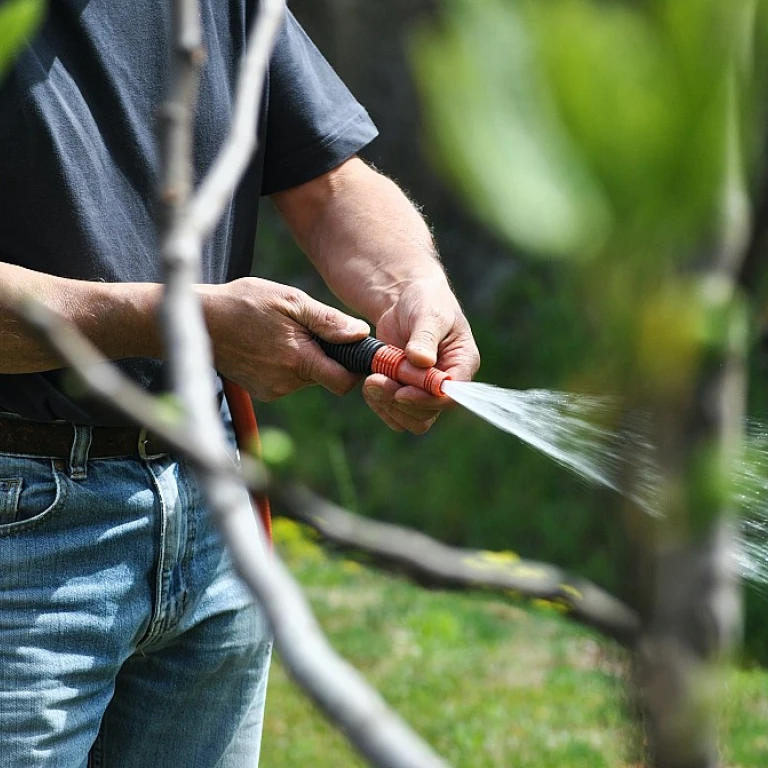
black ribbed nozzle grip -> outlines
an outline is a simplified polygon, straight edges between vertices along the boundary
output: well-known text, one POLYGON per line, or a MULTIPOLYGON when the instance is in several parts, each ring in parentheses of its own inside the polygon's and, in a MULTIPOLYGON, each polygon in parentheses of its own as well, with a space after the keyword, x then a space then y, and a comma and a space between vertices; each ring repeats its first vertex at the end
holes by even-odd
POLYGON ((375 354, 385 343, 373 337, 368 337, 359 341, 350 343, 331 343, 314 335, 314 339, 327 355, 342 365, 351 372, 366 375, 371 374, 371 364, 375 354))

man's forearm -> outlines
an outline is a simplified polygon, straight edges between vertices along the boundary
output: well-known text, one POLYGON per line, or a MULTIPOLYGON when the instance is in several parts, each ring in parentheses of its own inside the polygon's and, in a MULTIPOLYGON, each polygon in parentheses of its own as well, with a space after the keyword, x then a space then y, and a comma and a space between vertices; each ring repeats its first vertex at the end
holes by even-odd
POLYGON ((29 331, 13 310, 13 304, 29 295, 42 301, 75 326, 100 348, 104 354, 113 359, 129 357, 156 357, 161 355, 161 342, 156 325, 155 309, 163 286, 146 283, 108 283, 73 280, 52 276, 0 262, 0 369, 0 373, 29 373, 50 370, 61 366, 61 362, 38 337, 29 331))
POLYGON ((395 184, 354 157, 335 170, 305 185, 273 195, 273 201, 301 246, 331 289, 348 306, 374 322, 393 304, 405 284, 420 279, 445 280, 444 272, 437 258, 431 233, 419 212, 395 184))
MULTIPOLYGON (((357 378, 325 356, 312 341, 313 332, 338 344, 358 340, 369 332, 367 325, 315 300, 297 289, 254 278, 244 278, 221 285, 200 285, 196 286, 214 347, 215 361, 221 373, 244 386, 253 396, 263 400, 274 399, 316 382, 339 394, 350 390, 357 378)), ((67 280, 0 262, 0 374, 32 373, 59 368, 61 363, 15 314, 12 306, 29 294, 39 299, 88 337, 108 359, 164 356, 157 310, 164 286, 152 283, 109 283, 67 280)))

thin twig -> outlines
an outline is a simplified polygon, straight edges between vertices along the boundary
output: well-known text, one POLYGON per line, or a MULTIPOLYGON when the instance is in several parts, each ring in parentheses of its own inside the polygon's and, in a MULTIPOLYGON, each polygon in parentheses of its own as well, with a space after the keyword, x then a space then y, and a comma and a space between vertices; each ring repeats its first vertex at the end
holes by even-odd
MULTIPOLYGON (((318 625, 298 585, 277 556, 254 557, 250 546, 252 522, 246 519, 234 505, 238 501, 221 496, 214 499, 224 535, 243 578, 259 599, 273 627, 276 646, 288 672, 314 700, 334 725, 342 729, 353 745, 372 765, 382 768, 447 768, 447 764, 387 705, 375 689, 347 662, 332 649, 318 625)), ((215 492, 224 494, 226 490, 221 483, 216 485, 215 492)))
POLYGON ((272 47, 284 17, 284 0, 261 0, 258 16, 253 24, 246 53, 241 63, 235 99, 237 107, 234 114, 229 134, 215 163, 190 201, 187 218, 187 227, 201 238, 205 238, 217 224, 237 181, 242 175, 256 146, 257 137, 256 128, 268 64, 272 47))

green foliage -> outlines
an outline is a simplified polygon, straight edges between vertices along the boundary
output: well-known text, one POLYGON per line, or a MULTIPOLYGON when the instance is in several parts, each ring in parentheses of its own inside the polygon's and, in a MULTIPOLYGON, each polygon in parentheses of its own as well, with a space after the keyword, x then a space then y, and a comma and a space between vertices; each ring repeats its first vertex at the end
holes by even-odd
POLYGON ((437 153, 437 162, 444 167, 457 189, 463 191, 480 218, 529 250, 564 254, 591 249, 603 238, 608 225, 606 200, 553 114, 554 107, 543 88, 531 43, 522 26, 522 20, 501 3, 485 2, 479 14, 468 4, 452 3, 453 14, 446 22, 439 38, 423 29, 412 46, 437 153))
POLYGON ((438 25, 420 30, 412 45, 415 68, 427 110, 428 135, 439 165, 479 218, 528 253, 569 257, 581 263, 583 301, 607 329, 594 348, 606 362, 594 378, 621 392, 648 392, 676 381, 682 388, 697 374, 702 361, 701 332, 686 334, 703 292, 697 281, 672 274, 720 252, 722 264, 742 246, 747 229, 749 172, 758 153, 759 126, 765 110, 759 84, 764 83, 767 51, 756 44, 765 32, 758 0, 655 0, 643 4, 614 0, 482 0, 449 0, 438 25))
POLYGON ((663 258, 684 259, 705 234, 719 236, 723 191, 730 163, 739 165, 743 148, 738 141, 729 155, 728 133, 756 108, 740 99, 744 58, 751 43, 753 0, 663 0, 642 4, 580 0, 517 0, 451 0, 439 28, 422 29, 411 47, 439 160, 477 215, 529 252, 599 257, 623 249, 621 261, 634 260, 636 268, 663 258))
POLYGON ((43 16, 44 4, 41 0, 7 0, 0 8, 0 75, 4 72, 12 60, 40 22, 43 16))

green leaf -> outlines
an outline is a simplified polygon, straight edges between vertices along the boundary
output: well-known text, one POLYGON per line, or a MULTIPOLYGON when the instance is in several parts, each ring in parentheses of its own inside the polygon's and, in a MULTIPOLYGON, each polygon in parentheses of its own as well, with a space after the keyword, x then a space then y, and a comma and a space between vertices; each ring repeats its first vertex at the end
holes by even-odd
POLYGON ((291 463, 295 454, 295 447, 291 436, 283 430, 275 428, 267 427, 261 430, 260 436, 262 459, 267 466, 274 468, 281 468, 291 463))
POLYGON ((42 0, 9 0, 0 7, 0 74, 4 71, 36 28, 42 19, 44 5, 42 0))
POLYGON ((587 254, 601 243, 608 229, 611 214, 601 189, 567 134, 560 128, 548 90, 542 80, 519 9, 494 0, 473 4, 455 2, 440 29, 421 29, 412 41, 411 52, 419 85, 425 101, 429 145, 436 162, 463 193, 479 216, 504 236, 531 251, 557 255, 587 254))
POLYGON ((683 260, 704 241, 721 239, 726 227, 741 232, 746 209, 742 186, 753 151, 745 152, 742 120, 751 113, 743 105, 750 77, 754 0, 649 0, 645 4, 587 0, 447 0, 443 22, 413 38, 412 56, 426 108, 429 145, 439 167, 484 221, 525 250, 556 255, 594 255, 600 248, 612 264, 617 252, 634 252, 638 268, 647 269, 649 254, 654 261, 683 260))

